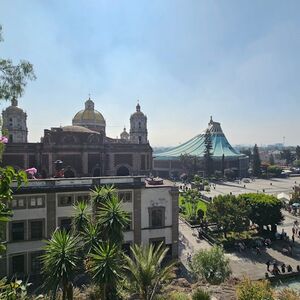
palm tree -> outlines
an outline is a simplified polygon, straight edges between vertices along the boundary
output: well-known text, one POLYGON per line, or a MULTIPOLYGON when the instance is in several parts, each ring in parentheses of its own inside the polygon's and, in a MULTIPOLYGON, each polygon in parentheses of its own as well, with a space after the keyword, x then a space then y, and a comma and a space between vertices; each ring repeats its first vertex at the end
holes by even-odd
POLYGON ((121 278, 122 266, 123 265, 122 258, 119 247, 116 245, 106 242, 104 243, 99 243, 92 251, 88 256, 89 260, 87 265, 87 269, 92 276, 94 283, 100 286, 102 294, 101 300, 115 299, 116 287, 118 280, 121 278))
POLYGON ((102 239, 104 240, 108 240, 113 243, 121 245, 123 240, 123 230, 127 225, 129 221, 129 217, 127 213, 123 210, 122 205, 122 201, 120 201, 116 195, 113 196, 100 206, 97 213, 97 221, 101 231, 102 239))
POLYGON ((48 289, 52 290, 54 299, 55 299, 58 288, 61 286, 63 294, 61 299, 66 300, 66 299, 70 300, 73 299, 73 285, 72 283, 79 260, 77 253, 78 253, 78 238, 73 236, 65 231, 57 230, 52 234, 51 240, 46 242, 46 246, 44 247, 45 253, 41 258, 43 263, 42 272, 44 276, 45 280, 45 285, 48 289))
POLYGON ((89 208, 87 203, 83 201, 78 201, 73 207, 74 211, 75 209, 75 214, 72 223, 74 232, 77 233, 83 233, 86 227, 91 221, 91 216, 89 208))
POLYGON ((100 187, 100 186, 94 188, 96 189, 92 190, 91 189, 92 194, 91 198, 93 203, 97 206, 100 204, 104 203, 108 200, 116 196, 116 190, 114 186, 112 185, 106 185, 108 186, 104 186, 100 187))
POLYGON ((142 246, 134 245, 131 249, 133 258, 126 255, 125 258, 126 262, 125 266, 125 270, 127 270, 127 279, 129 283, 128 287, 130 291, 136 294, 143 300, 152 300, 156 293, 161 282, 167 280, 170 276, 175 263, 175 262, 167 264, 163 266, 162 262, 166 256, 168 249, 161 244, 155 248, 154 245, 146 246, 142 246))

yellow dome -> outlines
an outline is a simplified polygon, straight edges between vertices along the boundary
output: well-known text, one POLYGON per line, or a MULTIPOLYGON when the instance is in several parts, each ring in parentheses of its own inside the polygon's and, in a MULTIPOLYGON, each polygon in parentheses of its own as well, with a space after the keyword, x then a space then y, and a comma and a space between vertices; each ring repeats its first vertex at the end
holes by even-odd
POLYGON ((74 116, 73 121, 73 125, 76 125, 85 126, 94 124, 95 125, 105 126, 106 123, 104 118, 102 114, 98 111, 94 109, 94 102, 89 98, 85 103, 85 109, 80 111, 74 116))
POLYGON ((85 110, 87 109, 79 111, 75 116, 74 115, 73 121, 78 122, 91 121, 97 123, 104 124, 105 126, 105 120, 103 116, 99 111, 95 110, 85 110))

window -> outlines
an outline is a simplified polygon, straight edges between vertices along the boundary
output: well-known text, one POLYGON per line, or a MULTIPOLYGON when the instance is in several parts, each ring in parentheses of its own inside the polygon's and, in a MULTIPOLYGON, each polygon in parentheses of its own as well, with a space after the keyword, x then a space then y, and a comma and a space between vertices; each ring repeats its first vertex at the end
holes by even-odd
POLYGON ((141 122, 138 122, 138 128, 141 129, 141 122))
POLYGON ((132 192, 119 192, 118 195, 120 200, 124 202, 132 202, 132 192))
POLYGON ((25 273, 25 257, 22 253, 22 255, 18 255, 12 256, 11 260, 12 274, 16 274, 21 275, 25 273))
POLYGON ((138 138, 139 144, 143 143, 142 142, 142 137, 140 135, 138 138))
POLYGON ((14 198, 12 201, 12 208, 15 209, 25 209, 26 207, 25 202, 25 198, 14 198))
POLYGON ((29 207, 32 208, 39 208, 44 206, 44 196, 30 196, 29 199, 29 207))
POLYGON ((30 239, 34 240, 38 240, 43 239, 44 231, 44 224, 43 220, 31 220, 30 222, 29 220, 30 232, 30 239))
POLYGON ((124 227, 124 231, 128 231, 132 230, 132 213, 127 213, 129 221, 128 222, 125 228, 124 227))
POLYGON ((78 202, 83 202, 81 201, 85 202, 88 202, 90 198, 91 197, 87 194, 85 195, 77 195, 76 198, 77 203, 78 202))
POLYGON ((165 207, 152 207, 150 208, 149 209, 149 223, 150 227, 164 227, 165 225, 165 207))
POLYGON ((64 219, 60 219, 60 228, 63 229, 68 232, 71 230, 72 224, 72 219, 70 218, 62 218, 64 219))
POLYGON ((12 222, 11 225, 11 240, 14 241, 21 241, 25 239, 25 223, 23 222, 12 222))
POLYGON ((60 195, 58 199, 58 206, 69 206, 73 205, 73 195, 60 195))
POLYGON ((30 262, 31 262, 30 266, 30 270, 32 274, 40 274, 41 272, 42 267, 41 256, 44 253, 41 251, 35 251, 37 252, 32 252, 30 255, 30 262))

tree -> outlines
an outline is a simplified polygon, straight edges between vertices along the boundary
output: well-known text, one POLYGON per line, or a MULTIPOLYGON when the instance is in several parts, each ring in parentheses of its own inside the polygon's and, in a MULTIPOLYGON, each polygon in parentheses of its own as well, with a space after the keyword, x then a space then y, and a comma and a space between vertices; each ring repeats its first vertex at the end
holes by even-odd
POLYGON ((73 281, 75 276, 75 272, 78 267, 79 260, 78 253, 78 245, 79 241, 77 237, 72 236, 71 233, 67 233, 66 231, 56 230, 53 234, 50 240, 46 242, 46 246, 44 248, 45 254, 41 256, 43 265, 42 270, 44 277, 45 283, 45 287, 53 292, 54 298, 56 295, 59 287, 63 288, 62 289, 62 300, 73 300, 73 281))
POLYGON ((105 300, 110 299, 115 299, 116 295, 116 288, 117 282, 121 279, 123 262, 119 247, 117 245, 107 242, 103 242, 94 247, 92 251, 88 256, 89 260, 87 264, 87 270, 91 275, 94 283, 100 286, 102 293, 101 299, 105 300))
POLYGON ((298 145, 297 144, 295 151, 296 159, 299 160, 300 160, 300 146, 298 145))
POLYGON ((23 171, 16 171, 11 166, 6 168, 0 168, 0 179, 1 177, 0 184, 0 253, 5 250, 5 226, 12 216, 13 215, 9 205, 11 200, 13 199, 12 194, 13 196, 13 191, 11 187, 13 180, 17 180, 17 186, 20 187, 22 183, 27 183, 27 174, 23 171))
POLYGON ((168 279, 169 279, 175 263, 161 264, 166 256, 168 249, 161 244, 156 247, 154 245, 146 246, 141 246, 135 245, 131 247, 131 250, 133 258, 126 256, 124 257, 126 262, 125 267, 127 279, 129 283, 126 287, 133 293, 137 295, 142 300, 152 300, 157 292, 159 288, 161 283, 168 279))
POLYGON ((252 281, 248 278, 246 278, 238 285, 237 290, 237 292, 238 300, 276 300, 273 296, 273 292, 270 283, 267 281, 252 281))
MULTIPOLYGON (((15 65, 13 64, 12 60, 8 59, 4 59, 0 58, 0 99, 5 100, 12 100, 13 98, 17 98, 23 95, 25 87, 26 87, 28 80, 32 80, 36 79, 33 68, 32 64, 25 60, 21 60, 19 64, 15 65)), ((2 27, 0 24, 0 43, 2 40, 2 27)))
POLYGON ((208 178, 209 177, 213 174, 213 168, 212 149, 212 141, 211 134, 209 129, 207 129, 205 133, 204 140, 204 147, 205 145, 204 154, 205 173, 205 174, 208 178))
POLYGON ((268 176, 278 177, 280 176, 282 172, 282 168, 278 166, 274 165, 269 166, 267 168, 267 173, 270 175, 268 176))
POLYGON ((274 155, 271 153, 269 157, 269 161, 270 165, 274 165, 275 163, 274 155))
POLYGON ((99 207, 97 211, 97 222, 101 232, 102 239, 106 241, 107 240, 111 242, 116 244, 121 245, 123 240, 123 230, 127 225, 129 221, 128 214, 124 211, 122 207, 122 203, 115 194, 99 207))
POLYGON ((225 238, 227 238, 227 233, 231 231, 238 232, 244 231, 248 228, 249 224, 249 217, 248 219, 249 211, 246 201, 238 199, 232 195, 220 195, 215 197, 212 202, 208 204, 206 215, 209 221, 216 223, 220 229, 222 229, 225 238))
POLYGON ((79 233, 80 234, 84 233, 85 229, 91 221, 91 216, 89 208, 87 203, 83 201, 79 201, 73 206, 74 212, 75 210, 74 216, 72 220, 72 226, 75 233, 79 233))
POLYGON ((193 256, 191 264, 192 271, 199 277, 205 279, 208 283, 215 284, 219 284, 225 281, 231 275, 231 270, 229 264, 229 259, 225 257, 224 250, 218 246, 214 246, 210 249, 206 250, 200 250, 193 256))
POLYGON ((258 177, 262 176, 261 175, 261 162, 259 154, 259 151, 256 143, 253 149, 252 162, 252 170, 253 176, 258 177))
POLYGON ((281 159, 285 159, 286 160, 286 164, 289 165, 293 163, 291 162, 293 162, 295 158, 294 158, 293 154, 292 154, 290 149, 283 149, 281 153, 280 152, 281 158, 281 159))
POLYGON ((245 200, 249 208, 249 217, 251 221, 259 226, 260 231, 262 231, 264 225, 266 226, 271 225, 273 231, 276 231, 276 225, 281 224, 284 219, 281 211, 282 205, 281 201, 272 195, 260 194, 248 193, 250 194, 243 194, 238 196, 238 200, 245 200))

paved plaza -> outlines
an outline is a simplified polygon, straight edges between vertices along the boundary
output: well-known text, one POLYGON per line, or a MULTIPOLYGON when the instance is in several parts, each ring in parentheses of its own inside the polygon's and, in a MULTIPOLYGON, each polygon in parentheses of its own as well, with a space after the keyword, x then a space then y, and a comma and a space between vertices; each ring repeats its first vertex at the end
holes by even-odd
MULTIPOLYGON (((290 264, 295 271, 297 265, 300 265, 300 239, 296 238, 294 243, 292 243, 293 249, 292 257, 282 254, 282 249, 287 246, 287 242, 277 241, 259 255, 257 255, 255 251, 251 249, 241 252, 227 253, 226 255, 230 260, 231 267, 233 272, 233 276, 237 277, 248 276, 252 279, 264 278, 265 274, 267 270, 266 263, 269 259, 272 262, 277 262, 280 266, 283 262, 287 265, 290 264)), ((295 177, 295 178, 264 180, 258 179, 249 183, 245 183, 246 187, 244 189, 244 183, 232 182, 225 182, 221 184, 217 184, 215 189, 210 192, 205 194, 212 197, 221 194, 223 195, 231 193, 235 195, 244 193, 263 192, 270 194, 276 195, 282 192, 288 193, 292 191, 293 186, 300 183, 300 178, 295 177)), ((204 240, 199 240, 194 233, 184 222, 180 221, 179 223, 180 241, 180 257, 183 263, 187 265, 187 259, 189 254, 193 255, 197 250, 211 248, 210 244, 204 240)), ((300 223, 300 218, 293 216, 284 210, 285 219, 283 224, 277 228, 280 233, 282 229, 291 237, 292 235, 292 229, 295 219, 300 223)))

